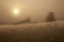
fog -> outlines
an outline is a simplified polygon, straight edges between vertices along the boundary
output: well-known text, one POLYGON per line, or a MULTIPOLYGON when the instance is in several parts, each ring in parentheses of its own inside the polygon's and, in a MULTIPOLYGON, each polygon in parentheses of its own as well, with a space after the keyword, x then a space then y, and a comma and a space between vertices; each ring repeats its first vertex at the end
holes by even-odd
POLYGON ((12 23, 20 21, 26 18, 26 17, 30 17, 32 21, 45 21, 45 18, 47 14, 51 11, 55 13, 56 20, 57 19, 64 19, 64 15, 63 17, 64 13, 64 0, 0 0, 0 22, 8 23, 12 23), (13 10, 14 8, 18 8, 19 10, 19 14, 18 15, 14 15, 13 10))

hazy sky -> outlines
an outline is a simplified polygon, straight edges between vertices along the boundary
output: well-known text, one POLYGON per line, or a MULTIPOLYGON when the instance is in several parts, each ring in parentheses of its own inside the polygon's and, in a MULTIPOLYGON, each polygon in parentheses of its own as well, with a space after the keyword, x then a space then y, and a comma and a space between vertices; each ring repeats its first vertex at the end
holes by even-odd
POLYGON ((47 14, 51 11, 55 13, 56 19, 64 19, 64 0, 0 0, 0 21, 3 22, 8 23, 12 23, 20 21, 26 18, 26 17, 30 17, 32 21, 44 21, 47 14), (13 11, 16 7, 19 11, 18 15, 14 15, 13 11))

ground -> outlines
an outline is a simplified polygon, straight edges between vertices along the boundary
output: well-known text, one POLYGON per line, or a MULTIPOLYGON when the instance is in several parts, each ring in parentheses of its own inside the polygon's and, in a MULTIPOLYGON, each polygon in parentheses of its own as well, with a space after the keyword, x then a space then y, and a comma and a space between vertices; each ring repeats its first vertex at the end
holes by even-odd
POLYGON ((38 23, 32 24, 34 23, 28 24, 30 23, 26 24, 12 25, 0 25, 0 42, 64 42, 64 21, 57 21, 53 22, 42 22, 44 23, 40 22, 42 23, 38 23))

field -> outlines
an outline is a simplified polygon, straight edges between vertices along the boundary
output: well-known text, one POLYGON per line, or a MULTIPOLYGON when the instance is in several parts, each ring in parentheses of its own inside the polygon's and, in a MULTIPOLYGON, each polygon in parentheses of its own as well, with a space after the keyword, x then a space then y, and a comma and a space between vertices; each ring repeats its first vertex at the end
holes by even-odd
POLYGON ((34 23, 29 24, 25 24, 13 25, 0 25, 0 42, 64 42, 64 21, 55 21, 57 22, 52 22, 46 23, 48 22, 40 23, 35 23, 33 24, 34 23))

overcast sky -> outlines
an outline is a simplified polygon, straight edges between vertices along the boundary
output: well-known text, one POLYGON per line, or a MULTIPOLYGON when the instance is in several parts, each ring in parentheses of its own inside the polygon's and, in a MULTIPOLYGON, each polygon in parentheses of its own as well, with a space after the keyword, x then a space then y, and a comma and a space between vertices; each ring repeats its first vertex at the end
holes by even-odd
POLYGON ((0 0, 0 21, 3 22, 8 23, 12 23, 20 21, 26 18, 26 17, 30 17, 32 21, 44 21, 47 14, 51 11, 55 13, 56 19, 64 19, 64 0, 0 0), (19 14, 18 15, 14 15, 13 10, 15 8, 17 8, 19 10, 19 14))

